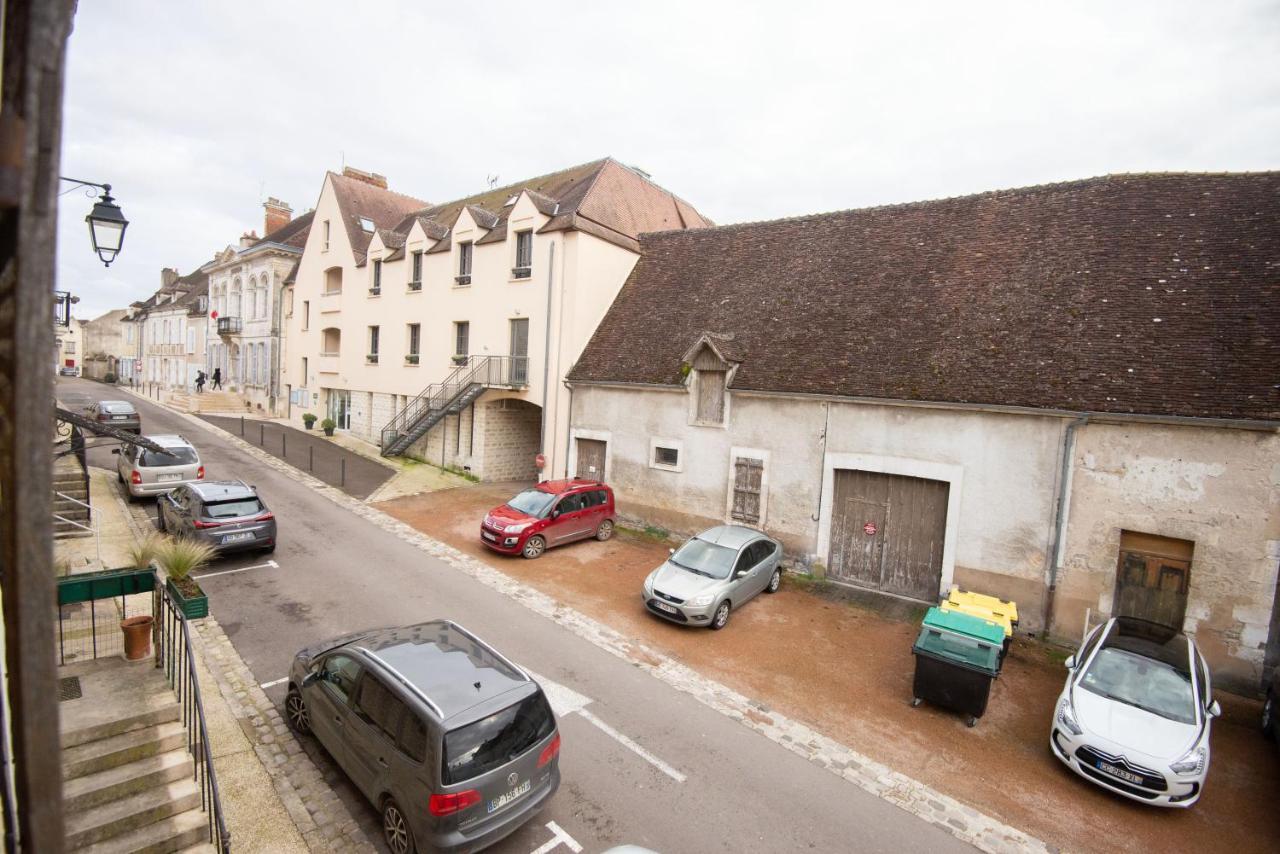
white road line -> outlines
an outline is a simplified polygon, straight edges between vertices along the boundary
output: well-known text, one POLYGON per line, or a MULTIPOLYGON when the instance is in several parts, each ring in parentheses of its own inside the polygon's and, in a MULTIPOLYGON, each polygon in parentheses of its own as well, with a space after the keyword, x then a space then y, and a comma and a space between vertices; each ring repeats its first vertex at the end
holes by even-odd
POLYGON ((578 710, 578 714, 603 732, 623 745, 676 781, 682 783, 687 779, 685 775, 649 752, 630 738, 614 729, 585 708, 578 710))
POLYGON ((265 689, 284 683, 288 681, 288 677, 282 678, 260 684, 260 688, 265 689))
POLYGON ((574 854, 579 854, 582 850, 582 846, 553 821, 549 821, 545 826, 553 833, 553 838, 535 850, 532 854, 547 854, 563 843, 574 854))
POLYGON ((279 564, 272 559, 263 564, 229 570, 207 573, 191 576, 196 580, 217 576, 242 572, 255 569, 274 568, 279 568, 279 564))

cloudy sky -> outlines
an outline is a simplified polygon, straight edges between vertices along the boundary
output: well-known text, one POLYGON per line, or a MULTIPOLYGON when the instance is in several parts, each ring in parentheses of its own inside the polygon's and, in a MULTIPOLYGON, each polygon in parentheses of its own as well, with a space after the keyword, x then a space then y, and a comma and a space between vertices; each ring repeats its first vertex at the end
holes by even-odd
POLYGON ((1280 2, 848 2, 823 4, 645 0, 641 4, 533 2, 508 3, 342 2, 81 0, 69 46, 62 174, 111 184, 130 224, 120 259, 106 270, 91 252, 83 219, 93 202, 74 190, 60 199, 59 284, 81 297, 76 314, 87 319, 152 293, 164 265, 188 273, 249 228, 262 229, 262 200, 277 195, 301 213, 315 205, 325 171, 347 165, 387 174, 392 188, 436 203, 482 190, 488 174, 508 183, 607 155, 639 167, 720 223, 938 197, 1127 171, 1280 169, 1280 2))

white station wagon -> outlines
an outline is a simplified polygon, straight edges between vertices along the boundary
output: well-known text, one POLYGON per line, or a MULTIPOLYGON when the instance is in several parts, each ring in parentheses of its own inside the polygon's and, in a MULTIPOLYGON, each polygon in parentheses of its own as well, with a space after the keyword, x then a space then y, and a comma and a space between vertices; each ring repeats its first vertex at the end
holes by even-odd
POLYGON ((1204 659, 1191 639, 1169 627, 1129 617, 1116 617, 1091 631, 1077 653, 1065 662, 1070 673, 1055 710, 1050 739, 1052 752, 1078 775, 1115 793, 1139 802, 1168 807, 1189 807, 1199 799, 1210 763, 1210 722, 1221 714, 1220 705, 1212 699, 1209 672, 1204 659))

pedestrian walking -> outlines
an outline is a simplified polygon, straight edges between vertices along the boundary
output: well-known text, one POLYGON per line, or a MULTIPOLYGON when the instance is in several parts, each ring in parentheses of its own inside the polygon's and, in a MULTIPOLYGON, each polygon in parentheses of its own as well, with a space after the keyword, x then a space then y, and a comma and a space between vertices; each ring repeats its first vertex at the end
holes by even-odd
POLYGON ((220 367, 214 369, 212 376, 212 390, 220 390, 222 387, 222 376, 220 367))
POLYGON ((202 370, 197 372, 195 382, 196 393, 202 393, 206 378, 205 374, 202 370))

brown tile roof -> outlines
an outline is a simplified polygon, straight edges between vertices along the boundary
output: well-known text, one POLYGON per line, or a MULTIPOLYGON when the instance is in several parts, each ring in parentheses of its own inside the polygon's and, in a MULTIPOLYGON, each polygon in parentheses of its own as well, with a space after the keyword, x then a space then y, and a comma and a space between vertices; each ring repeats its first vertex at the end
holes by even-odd
POLYGON ((308 211, 283 226, 268 234, 250 247, 250 251, 266 244, 273 243, 295 248, 300 251, 304 249, 305 245, 314 216, 314 211, 308 211))
POLYGON ((426 207, 425 202, 357 179, 329 172, 328 177, 332 182, 339 207, 357 265, 363 265, 372 233, 362 229, 360 218, 366 217, 372 220, 376 228, 393 228, 411 212, 426 207))
POLYGON ((1242 174, 1158 174, 1120 175, 956 198, 709 229, 652 234, 641 238, 642 258, 569 376, 573 380, 679 385, 681 356, 704 332, 722 335, 740 363, 731 387, 768 391, 1105 412, 1280 420, 1280 172, 1242 174))
MULTIPOLYGON (((641 232, 703 226, 712 224, 685 202, 632 169, 609 157, 451 202, 419 210, 404 218, 395 230, 406 235, 416 220, 432 224, 436 230, 451 229, 464 208, 469 210, 479 225, 489 231, 476 241, 479 245, 505 240, 507 220, 510 210, 505 204, 508 199, 526 190, 539 211, 552 218, 540 231, 572 229, 584 230, 633 250, 639 248, 636 239, 641 232)), ((447 247, 437 245, 430 252, 446 251, 447 247)), ((436 240, 445 237, 429 232, 436 240)))

